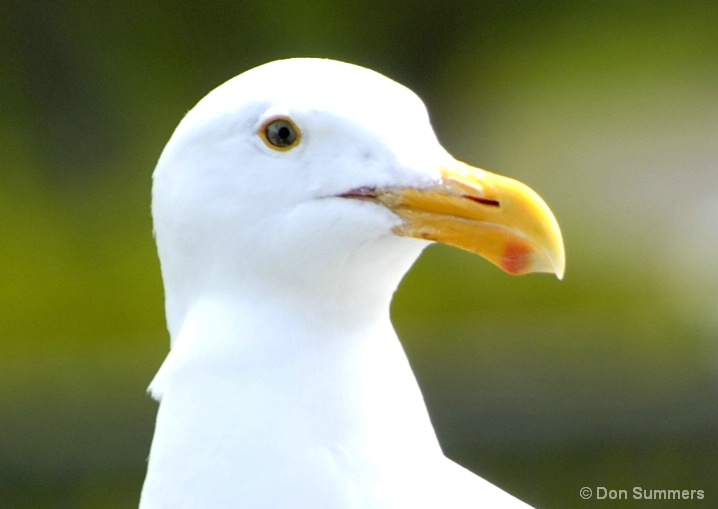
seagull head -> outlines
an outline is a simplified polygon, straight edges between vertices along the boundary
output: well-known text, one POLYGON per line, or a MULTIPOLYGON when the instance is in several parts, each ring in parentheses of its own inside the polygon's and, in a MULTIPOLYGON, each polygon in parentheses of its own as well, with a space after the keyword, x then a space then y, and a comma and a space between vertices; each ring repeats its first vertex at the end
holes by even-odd
POLYGON ((522 183, 458 162, 441 147, 431 126, 425 106, 413 92, 386 77, 362 67, 325 59, 288 59, 262 65, 233 78, 208 94, 180 122, 158 161, 153 180, 153 219, 167 296, 167 311, 171 332, 197 296, 243 291, 259 299, 293 295, 300 299, 320 298, 334 303, 358 294, 364 301, 390 295, 422 249, 431 242, 441 242, 479 254, 509 273, 550 272, 562 278, 565 252, 556 220, 540 196, 522 183))

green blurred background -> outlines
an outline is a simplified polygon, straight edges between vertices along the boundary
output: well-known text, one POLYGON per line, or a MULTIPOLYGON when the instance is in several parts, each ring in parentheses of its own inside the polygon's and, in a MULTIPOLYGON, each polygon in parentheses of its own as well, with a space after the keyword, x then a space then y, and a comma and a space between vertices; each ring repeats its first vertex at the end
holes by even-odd
POLYGON ((144 391, 167 351, 161 282, 149 217, 150 175, 160 151, 183 114, 213 87, 253 65, 288 56, 327 56, 376 69, 414 89, 426 101, 440 140, 457 158, 521 179, 543 194, 562 226, 569 260, 564 282, 545 276, 510 278, 477 257, 443 247, 431 247, 403 282, 393 305, 394 320, 421 384, 446 454, 538 508, 718 507, 718 2, 709 1, 377 1, 240 2, 88 1, 0 2, 0 508, 131 508, 137 505, 157 407, 144 391), (618 489, 703 489, 705 500, 673 502, 580 500, 582 486, 618 489))

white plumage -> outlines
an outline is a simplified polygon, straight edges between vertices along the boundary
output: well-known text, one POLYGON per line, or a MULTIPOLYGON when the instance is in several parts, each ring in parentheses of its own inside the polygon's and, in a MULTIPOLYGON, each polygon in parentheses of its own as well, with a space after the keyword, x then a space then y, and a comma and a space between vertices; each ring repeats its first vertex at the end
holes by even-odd
POLYGON ((389 319, 389 302, 401 278, 431 239, 476 251, 511 272, 544 271, 563 273, 563 250, 555 221, 541 200, 521 187, 538 212, 536 223, 523 230, 511 222, 444 212, 447 206, 482 214, 510 208, 509 200, 496 196, 482 178, 500 178, 476 169, 478 177, 461 174, 468 168, 453 160, 437 142, 422 102, 409 90, 372 71, 331 60, 294 59, 270 63, 242 74, 211 92, 182 120, 162 154, 154 174, 153 217, 166 294, 166 312, 173 347, 150 387, 160 406, 140 508, 145 509, 177 509, 526 508, 523 503, 443 457, 418 387, 389 319), (483 246, 499 234, 509 240, 501 249, 472 247, 454 237, 457 230, 489 231, 483 246))

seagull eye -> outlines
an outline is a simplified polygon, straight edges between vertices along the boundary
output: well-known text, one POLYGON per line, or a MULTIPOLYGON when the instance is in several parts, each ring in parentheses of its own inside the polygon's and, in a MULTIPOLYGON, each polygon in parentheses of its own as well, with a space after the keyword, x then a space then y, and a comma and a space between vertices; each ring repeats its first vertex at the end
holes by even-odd
POLYGON ((298 127, 288 118, 275 118, 265 123, 260 131, 260 135, 264 142, 271 148, 277 150, 288 150, 293 148, 298 145, 301 137, 298 127))

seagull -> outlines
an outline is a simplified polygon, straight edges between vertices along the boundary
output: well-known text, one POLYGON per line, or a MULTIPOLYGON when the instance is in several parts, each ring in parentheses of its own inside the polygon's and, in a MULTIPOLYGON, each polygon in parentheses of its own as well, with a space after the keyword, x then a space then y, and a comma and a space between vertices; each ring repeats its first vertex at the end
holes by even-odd
POLYGON ((426 246, 436 241, 478 254, 510 274, 548 272, 563 277, 565 252, 558 224, 545 202, 525 184, 458 162, 438 143, 423 102, 410 90, 377 72, 329 59, 297 58, 267 63, 236 76, 209 93, 180 122, 160 156, 153 176, 152 215, 163 280, 171 349, 148 389, 160 404, 139 508, 143 509, 331 509, 466 508, 517 509, 529 506, 443 456, 419 387, 390 321, 389 306, 397 285, 426 246))

